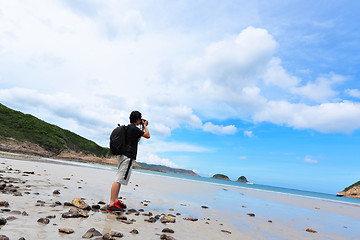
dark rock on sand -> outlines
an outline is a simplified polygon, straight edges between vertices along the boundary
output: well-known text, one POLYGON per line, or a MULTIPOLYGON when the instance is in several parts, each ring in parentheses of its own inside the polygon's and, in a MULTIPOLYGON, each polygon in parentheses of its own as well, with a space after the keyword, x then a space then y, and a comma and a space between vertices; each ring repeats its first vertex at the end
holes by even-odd
POLYGON ((17 219, 17 218, 13 216, 10 216, 5 219, 8 221, 12 221, 17 219))
POLYGON ((9 240, 9 238, 5 235, 0 235, 0 240, 9 240))
POLYGON ((207 206, 201 206, 201 208, 205 209, 209 209, 208 208, 207 206))
POLYGON ((247 215, 251 217, 255 217, 255 214, 253 213, 248 213, 247 215))
POLYGON ((132 229, 134 230, 130 231, 131 234, 139 234, 138 230, 136 229, 132 229))
POLYGON ((122 238, 124 235, 122 233, 113 231, 110 231, 108 234, 112 237, 122 238))
POLYGON ((194 221, 192 222, 197 221, 199 221, 197 220, 199 219, 190 217, 188 218, 182 218, 185 220, 190 221, 194 221))
POLYGON ((99 210, 101 208, 100 205, 96 204, 94 204, 91 206, 92 210, 99 210))
POLYGON ((6 201, 0 201, 0 206, 3 207, 9 207, 9 203, 6 201))
POLYGON ((75 233, 74 232, 74 230, 72 229, 62 228, 61 227, 58 231, 62 233, 69 234, 75 233))
POLYGON ((127 217, 122 215, 120 216, 119 216, 115 219, 120 220, 125 220, 126 222, 127 218, 127 217))
POLYGON ((107 204, 103 201, 101 200, 96 204, 103 204, 101 205, 107 204))
POLYGON ((102 234, 94 228, 92 228, 88 230, 82 237, 83 238, 91 238, 95 236, 102 236, 102 234))
POLYGON ((161 231, 164 233, 174 233, 175 231, 169 228, 165 228, 161 231))
POLYGON ((226 233, 231 234, 231 232, 227 230, 222 230, 220 231, 226 233))
POLYGON ((72 203, 68 202, 64 202, 64 206, 74 206, 72 203))
POLYGON ((62 216, 64 218, 81 218, 79 217, 87 218, 89 216, 84 210, 76 208, 72 208, 68 210, 70 211, 66 213, 63 213, 62 216))
POLYGON ((5 218, 1 217, 0 220, 0 225, 4 225, 8 222, 7 221, 5 218))
POLYGON ((162 234, 160 237, 160 239, 165 240, 176 240, 174 237, 166 235, 167 234, 162 234))
POLYGON ((59 195, 60 194, 60 190, 54 190, 53 193, 55 195, 59 195))
POLYGON ((148 218, 150 219, 145 219, 143 220, 150 223, 154 223, 158 220, 156 218, 152 217, 148 218))
POLYGON ((47 218, 41 218, 37 220, 38 223, 47 224, 49 224, 50 220, 47 218))

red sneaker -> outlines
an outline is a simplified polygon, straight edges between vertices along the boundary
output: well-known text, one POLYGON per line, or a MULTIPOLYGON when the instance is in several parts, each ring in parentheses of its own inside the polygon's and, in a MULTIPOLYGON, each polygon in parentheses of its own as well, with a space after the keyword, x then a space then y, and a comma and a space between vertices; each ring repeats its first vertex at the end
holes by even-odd
POLYGON ((110 206, 110 205, 108 206, 107 211, 107 212, 111 213, 109 212, 120 212, 124 211, 124 208, 121 207, 118 203, 119 202, 115 202, 114 204, 110 206))
POLYGON ((121 208, 126 209, 127 208, 126 204, 125 204, 120 200, 118 200, 117 203, 121 208))

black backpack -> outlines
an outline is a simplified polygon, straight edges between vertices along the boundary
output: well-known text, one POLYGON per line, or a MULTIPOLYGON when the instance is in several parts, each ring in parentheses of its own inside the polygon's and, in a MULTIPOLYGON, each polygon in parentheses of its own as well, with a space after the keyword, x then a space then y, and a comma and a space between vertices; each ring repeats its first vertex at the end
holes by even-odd
POLYGON ((126 150, 126 138, 127 126, 118 124, 118 128, 117 126, 112 132, 110 136, 110 148, 111 154, 116 155, 121 155, 125 154, 126 150))

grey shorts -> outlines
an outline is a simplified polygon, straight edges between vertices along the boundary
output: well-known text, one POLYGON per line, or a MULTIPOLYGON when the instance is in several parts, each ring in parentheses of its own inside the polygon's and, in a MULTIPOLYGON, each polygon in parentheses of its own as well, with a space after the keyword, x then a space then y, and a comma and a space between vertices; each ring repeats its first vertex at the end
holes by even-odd
POLYGON ((123 185, 127 185, 129 181, 132 170, 133 161, 131 159, 124 155, 119 155, 118 160, 118 168, 115 181, 123 185), (126 176, 126 174, 127 170, 128 172, 126 176), (129 165, 130 163, 130 167, 129 165))

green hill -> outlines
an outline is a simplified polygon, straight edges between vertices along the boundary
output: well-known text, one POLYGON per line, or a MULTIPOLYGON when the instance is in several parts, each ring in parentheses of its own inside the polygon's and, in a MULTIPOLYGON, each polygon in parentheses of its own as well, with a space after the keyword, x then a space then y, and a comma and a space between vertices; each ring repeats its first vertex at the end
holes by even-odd
POLYGON ((82 152, 85 154, 93 154, 100 157, 106 156, 109 152, 109 148, 104 148, 91 141, 80 136, 74 133, 43 121, 31 115, 22 113, 18 111, 15 111, 1 104, 0 105, 0 140, 6 140, 10 138, 14 139, 20 142, 30 142, 38 145, 46 150, 54 153, 55 155, 64 150, 72 150, 76 152, 82 152))

